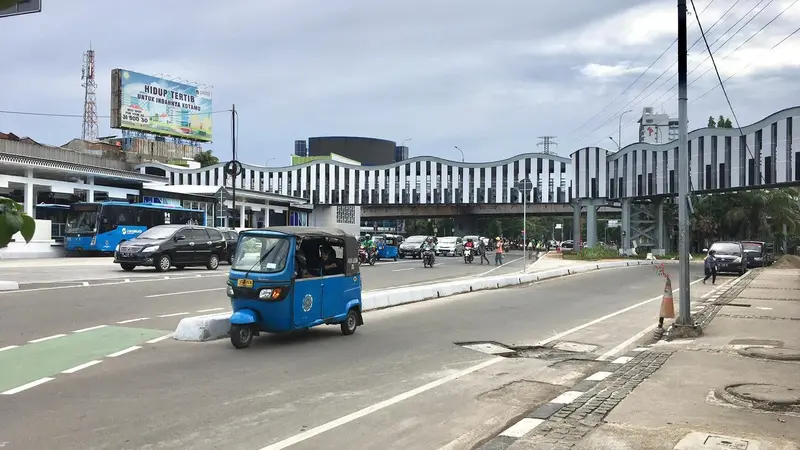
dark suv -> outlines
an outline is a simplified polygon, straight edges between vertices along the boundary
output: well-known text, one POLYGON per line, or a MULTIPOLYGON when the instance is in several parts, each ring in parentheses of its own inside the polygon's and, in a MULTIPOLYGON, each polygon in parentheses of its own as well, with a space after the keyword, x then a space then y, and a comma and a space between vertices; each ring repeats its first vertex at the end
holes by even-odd
POLYGON ((204 266, 210 270, 216 270, 220 260, 226 257, 226 241, 222 234, 214 228, 192 225, 161 225, 149 229, 134 238, 119 245, 114 254, 114 262, 119 263, 123 270, 132 271, 138 266, 153 266, 159 272, 167 271, 173 266, 179 270, 189 266, 204 266))
POLYGON ((222 234, 226 241, 226 248, 224 260, 231 264, 236 252, 237 247, 238 243, 238 233, 233 230, 219 230, 222 234))

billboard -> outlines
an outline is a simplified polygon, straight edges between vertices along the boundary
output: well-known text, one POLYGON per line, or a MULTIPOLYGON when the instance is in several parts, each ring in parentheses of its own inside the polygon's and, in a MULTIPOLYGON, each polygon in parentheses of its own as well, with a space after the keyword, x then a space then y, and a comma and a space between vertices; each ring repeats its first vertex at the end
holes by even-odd
POLYGON ((25 14, 41 12, 41 0, 0 0, 0 18, 25 14))
POLYGON ((200 87, 155 77, 123 69, 113 69, 112 76, 111 128, 139 131, 158 135, 171 136, 194 141, 212 142, 212 102, 210 89, 200 87))

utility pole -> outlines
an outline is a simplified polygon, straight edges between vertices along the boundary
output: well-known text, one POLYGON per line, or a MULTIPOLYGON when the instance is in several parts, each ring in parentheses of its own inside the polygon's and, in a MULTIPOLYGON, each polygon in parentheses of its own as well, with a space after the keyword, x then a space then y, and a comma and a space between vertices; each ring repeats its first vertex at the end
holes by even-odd
POLYGON ((518 182, 517 188, 520 190, 523 196, 523 268, 522 272, 525 273, 527 266, 527 244, 528 240, 527 233, 527 197, 533 186, 531 180, 526 177, 526 178, 518 182))
POLYGON ((555 142, 556 136, 540 136, 539 138, 541 141, 537 145, 543 148, 543 153, 549 155, 554 154, 554 151, 551 151, 550 147, 552 146, 557 147, 559 143, 555 142))
MULTIPOLYGON (((237 220, 236 195, 236 186, 238 175, 239 177, 236 143, 236 120, 237 112, 233 103, 231 113, 231 129, 232 151, 233 170, 232 203, 234 222, 237 220)), ((235 228, 237 224, 235 222, 233 228, 235 228)))
POLYGON ((691 306, 689 271, 689 219, 688 215, 689 195, 689 165, 688 142, 688 121, 687 52, 687 0, 678 0, 678 114, 679 128, 678 167, 679 241, 679 314, 676 325, 692 327, 691 314, 690 310, 691 306))

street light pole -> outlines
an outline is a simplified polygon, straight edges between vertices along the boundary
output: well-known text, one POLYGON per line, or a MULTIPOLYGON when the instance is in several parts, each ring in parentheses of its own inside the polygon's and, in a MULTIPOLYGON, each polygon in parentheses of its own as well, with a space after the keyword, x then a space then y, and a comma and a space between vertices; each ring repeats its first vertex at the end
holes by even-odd
POLYGON ((689 231, 688 227, 689 177, 688 131, 688 122, 687 49, 687 0, 678 0, 678 118, 679 124, 678 163, 679 245, 679 316, 676 324, 686 326, 692 326, 690 307, 691 307, 689 271, 689 231))
POLYGON ((460 152, 462 159, 462 164, 465 160, 464 154, 463 152, 458 146, 454 146, 454 148, 460 152))
POLYGON ((526 178, 518 182, 517 189, 520 190, 523 196, 523 272, 524 273, 527 267, 527 216, 526 212, 527 206, 527 194, 532 188, 532 182, 527 178, 526 178))
POLYGON ((609 139, 618 147, 618 151, 621 150, 621 147, 619 143, 612 138, 614 137, 609 136, 609 139))

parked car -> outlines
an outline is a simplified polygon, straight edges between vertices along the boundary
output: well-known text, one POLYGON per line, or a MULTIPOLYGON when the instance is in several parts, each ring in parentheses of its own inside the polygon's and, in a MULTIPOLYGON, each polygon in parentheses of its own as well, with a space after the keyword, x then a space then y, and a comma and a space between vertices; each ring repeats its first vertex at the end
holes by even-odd
POLYGON ((742 241, 744 251, 746 258, 748 268, 761 267, 765 267, 772 264, 774 261, 774 249, 772 252, 768 252, 767 243, 760 241, 742 241))
POLYGON ((222 234, 226 242, 225 255, 224 260, 231 264, 236 252, 239 237, 237 232, 233 230, 219 230, 222 234))
POLYGON ((226 257, 226 241, 221 232, 214 228, 192 225, 160 225, 149 229, 132 239, 117 246, 114 255, 114 262, 119 264, 126 271, 131 271, 140 266, 152 266, 158 271, 167 271, 174 267, 180 270, 190 266, 204 266, 210 270, 216 270, 221 259, 226 257))
POLYGON ((439 256, 443 255, 446 256, 463 256, 464 252, 464 240, 460 237, 442 237, 436 247, 436 255, 439 256))
MULTIPOLYGON (((720 241, 713 244, 710 249, 715 251, 715 255, 717 262, 717 271, 720 273, 735 273, 742 276, 747 270, 747 261, 743 246, 741 242, 728 242, 720 241)), ((704 249, 704 252, 710 251, 709 250, 704 249)))
POLYGON ((570 252, 574 250, 574 241, 572 240, 568 240, 561 242, 560 247, 562 252, 570 252))
POLYGON ((418 258, 421 256, 422 250, 423 245, 429 236, 418 235, 408 237, 399 247, 398 254, 399 258, 404 258, 407 256, 414 258, 418 258))

